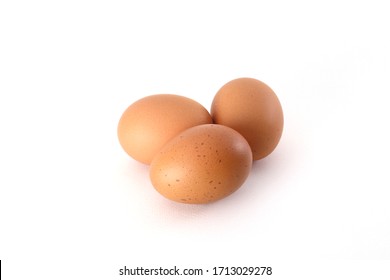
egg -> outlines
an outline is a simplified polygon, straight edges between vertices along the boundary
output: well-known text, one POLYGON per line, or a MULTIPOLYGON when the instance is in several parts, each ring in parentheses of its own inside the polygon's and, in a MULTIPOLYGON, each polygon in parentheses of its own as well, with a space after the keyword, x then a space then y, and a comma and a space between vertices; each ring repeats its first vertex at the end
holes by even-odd
POLYGON ((248 176, 253 162, 251 149, 244 137, 234 130, 226 126, 213 124, 205 124, 190 128, 180 133, 175 137, 169 141, 155 157, 150 166, 150 176, 152 184, 157 191, 167 198, 174 201, 191 204, 201 204, 216 201, 229 195, 238 189, 244 182, 248 176))
POLYGON ((211 108, 211 115, 215 123, 224 125, 232 128, 242 134, 248 142, 252 150, 254 160, 258 160, 267 156, 275 149, 279 142, 283 131, 284 120, 282 108, 279 99, 271 88, 264 83, 256 79, 250 78, 238 78, 227 83, 219 89, 213 100, 211 108))
POLYGON ((129 106, 122 115, 118 125, 117 132, 119 141, 123 149, 133 158, 141 163, 150 164, 153 158, 166 143, 182 131, 193 126, 212 123, 211 117, 208 111, 199 103, 187 97, 171 94, 156 94, 140 99, 129 106))

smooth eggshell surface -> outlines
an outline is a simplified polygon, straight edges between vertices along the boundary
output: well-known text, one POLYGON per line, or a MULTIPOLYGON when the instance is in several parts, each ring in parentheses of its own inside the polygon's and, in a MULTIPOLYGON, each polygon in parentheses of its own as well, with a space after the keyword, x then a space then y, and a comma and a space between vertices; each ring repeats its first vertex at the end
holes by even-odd
POLYGON ((258 80, 251 78, 240 78, 231 81, 224 85, 217 93, 212 103, 211 109, 211 113, 214 123, 225 125, 234 129, 245 137, 252 149, 254 160, 258 160, 263 158, 270 154, 276 147, 282 135, 284 121, 282 107, 274 91, 266 84, 258 80))
POLYGON ((200 104, 193 100, 182 96, 170 94, 156 94, 140 99, 128 107, 123 114, 119 122, 117 131, 120 144, 127 153, 136 160, 146 164, 150 163, 157 152, 172 138, 184 130, 191 127, 202 124, 208 124, 212 123, 211 117, 207 110, 200 104))
POLYGON ((153 185, 157 191, 167 198, 178 202, 194 204, 206 203, 218 200, 229 195, 238 189, 244 182, 249 174, 252 164, 252 155, 250 147, 244 137, 234 130, 225 126, 212 124, 206 124, 193 127, 184 131, 168 142, 160 152, 156 155, 151 164, 150 169, 150 177, 153 185))

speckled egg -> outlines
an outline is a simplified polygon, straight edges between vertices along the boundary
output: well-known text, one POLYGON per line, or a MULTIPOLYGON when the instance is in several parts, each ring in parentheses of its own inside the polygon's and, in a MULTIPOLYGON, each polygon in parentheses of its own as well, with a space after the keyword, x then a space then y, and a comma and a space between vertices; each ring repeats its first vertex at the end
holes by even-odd
POLYGON ((151 181, 156 190, 168 199, 182 203, 199 204, 212 202, 228 196, 238 189, 244 182, 248 176, 251 169, 253 159, 251 149, 245 138, 236 131, 226 126, 213 124, 205 124, 190 128, 180 133, 168 142, 154 158, 150 167, 150 175, 151 181))

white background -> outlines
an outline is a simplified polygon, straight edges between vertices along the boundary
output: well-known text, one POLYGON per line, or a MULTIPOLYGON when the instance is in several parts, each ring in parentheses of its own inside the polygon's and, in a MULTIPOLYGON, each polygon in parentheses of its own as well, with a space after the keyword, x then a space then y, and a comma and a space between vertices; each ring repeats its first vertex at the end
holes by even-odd
MULTIPOLYGON (((390 18, 385 1, 84 1, 0 1, 0 252, 4 279, 127 279, 117 274, 121 267, 190 267, 210 269, 214 266, 273 266, 274 274, 270 279, 331 279, 360 279, 368 276, 372 279, 389 279, 390 254, 389 103, 390 83, 390 18), (134 161, 123 152, 117 140, 116 127, 122 112, 137 99, 156 93, 174 93, 193 98, 209 109, 214 95, 222 85, 232 79, 245 76, 260 79, 272 87, 281 101, 285 115, 285 130, 279 145, 271 156, 254 164, 250 177, 240 190, 224 200, 208 205, 183 205, 168 201, 154 190, 148 178, 148 167, 134 161)), ((212 276, 192 277, 207 280, 212 276)))

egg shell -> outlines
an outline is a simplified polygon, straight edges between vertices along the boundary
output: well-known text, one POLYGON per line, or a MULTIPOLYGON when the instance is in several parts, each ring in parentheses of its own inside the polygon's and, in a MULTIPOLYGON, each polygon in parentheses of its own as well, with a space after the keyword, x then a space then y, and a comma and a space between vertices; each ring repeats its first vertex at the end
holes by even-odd
POLYGON ((117 129, 119 141, 123 149, 132 157, 138 161, 146 164, 150 163, 157 152, 172 138, 185 129, 202 124, 209 124, 213 122, 208 111, 199 103, 187 97, 171 94, 158 94, 145 97, 131 104, 125 111, 121 117, 117 129))
POLYGON ((225 125, 230 127, 242 134, 248 142, 252 150, 254 160, 258 160, 267 156, 275 149, 279 142, 283 131, 284 120, 282 108, 278 98, 272 89, 264 83, 258 80, 251 78, 238 78, 227 83, 218 91, 213 100, 211 108, 211 113, 214 123, 225 125))
POLYGON ((161 151, 156 155, 151 164, 150 169, 150 175, 151 181, 156 190, 168 199, 179 202, 193 204, 199 204, 212 202, 228 196, 239 188, 244 182, 248 176, 253 162, 251 150, 249 145, 242 135, 232 129, 225 126, 212 124, 206 124, 193 127, 184 131, 167 143, 161 151))

